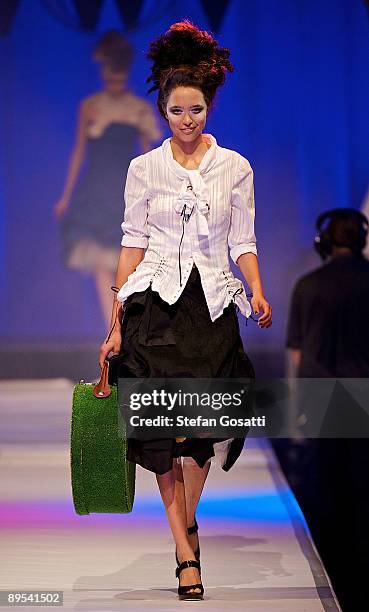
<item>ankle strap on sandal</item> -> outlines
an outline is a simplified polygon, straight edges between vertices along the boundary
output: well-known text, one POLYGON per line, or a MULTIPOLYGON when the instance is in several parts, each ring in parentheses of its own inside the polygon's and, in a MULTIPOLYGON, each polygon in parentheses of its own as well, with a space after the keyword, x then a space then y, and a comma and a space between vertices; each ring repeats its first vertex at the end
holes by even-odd
POLYGON ((178 565, 175 571, 175 575, 177 579, 178 578, 182 570, 183 570, 189 567, 194 567, 200 570, 200 565, 199 561, 193 560, 187 560, 185 561, 184 561, 178 565))
POLYGON ((195 517, 195 520, 194 525, 188 528, 187 531, 188 535, 190 535, 197 532, 198 530, 198 525, 195 517))

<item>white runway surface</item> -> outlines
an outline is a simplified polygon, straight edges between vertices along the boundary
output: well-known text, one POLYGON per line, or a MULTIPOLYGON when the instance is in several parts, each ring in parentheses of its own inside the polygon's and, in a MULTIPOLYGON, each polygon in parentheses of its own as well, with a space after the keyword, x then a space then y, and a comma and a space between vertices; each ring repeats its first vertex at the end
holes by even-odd
MULTIPOLYGON (((176 595, 178 582, 175 576, 174 546, 154 474, 137 466, 135 505, 131 514, 94 514, 82 517, 75 513, 71 493, 69 458, 69 435, 72 383, 63 379, 39 381, 0 381, 1 413, 0 454, 2 562, 0 572, 1 590, 64 591, 64 610, 145 612, 183 609, 188 606, 208 612, 218 610, 237 612, 315 612, 340 610, 300 509, 280 469, 268 440, 247 438, 243 454, 227 474, 217 465, 212 465, 197 512, 205 600, 198 602, 179 602, 176 595)), ((25 610, 23 606, 2 609, 25 610)))

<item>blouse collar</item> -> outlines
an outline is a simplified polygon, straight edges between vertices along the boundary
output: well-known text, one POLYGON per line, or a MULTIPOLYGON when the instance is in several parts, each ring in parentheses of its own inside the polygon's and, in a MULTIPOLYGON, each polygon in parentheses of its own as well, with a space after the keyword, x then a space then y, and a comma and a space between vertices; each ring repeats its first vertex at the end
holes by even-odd
MULTIPOLYGON (((164 159, 169 168, 180 178, 188 178, 191 173, 174 159, 172 149, 170 144, 171 136, 163 141, 161 146, 164 159)), ((208 172, 213 166, 216 160, 217 141, 213 135, 209 134, 202 134, 208 141, 209 139, 211 145, 204 155, 197 170, 202 175, 208 172)))

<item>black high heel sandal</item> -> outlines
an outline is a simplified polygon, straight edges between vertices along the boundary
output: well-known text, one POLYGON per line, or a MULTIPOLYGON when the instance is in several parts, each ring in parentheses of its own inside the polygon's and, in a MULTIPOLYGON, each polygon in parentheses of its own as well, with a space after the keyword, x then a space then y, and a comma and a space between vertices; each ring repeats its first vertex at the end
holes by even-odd
MULTIPOLYGON (((195 522, 193 523, 195 524, 188 528, 187 527, 187 531, 188 535, 198 532, 198 525, 195 517, 195 522)), ((198 547, 194 553, 196 559, 200 564, 200 548, 198 543, 198 547)), ((179 566, 179 562, 178 558, 177 553, 177 551, 175 555, 176 557, 176 561, 178 566, 179 566)), ((199 571, 201 577, 201 565, 199 565, 199 571)))
MULTIPOLYGON (((189 585, 178 586, 178 596, 179 600, 203 600, 204 588, 201 582, 200 583, 189 585), (200 589, 200 592, 191 592, 190 590, 196 588, 200 589)), ((176 577, 179 579, 182 571, 183 570, 189 567, 196 567, 200 571, 200 562, 193 560, 186 560, 179 564, 176 569, 175 572, 176 577)))

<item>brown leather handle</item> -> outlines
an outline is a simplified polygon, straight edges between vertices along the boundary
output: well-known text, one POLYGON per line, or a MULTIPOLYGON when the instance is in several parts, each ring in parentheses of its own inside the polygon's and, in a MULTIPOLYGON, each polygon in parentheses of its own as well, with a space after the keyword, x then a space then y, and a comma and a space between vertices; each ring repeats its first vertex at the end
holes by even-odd
POLYGON ((107 397, 111 394, 111 390, 110 386, 108 382, 109 368, 109 362, 105 359, 101 374, 100 379, 93 389, 93 395, 97 398, 103 398, 107 397))

